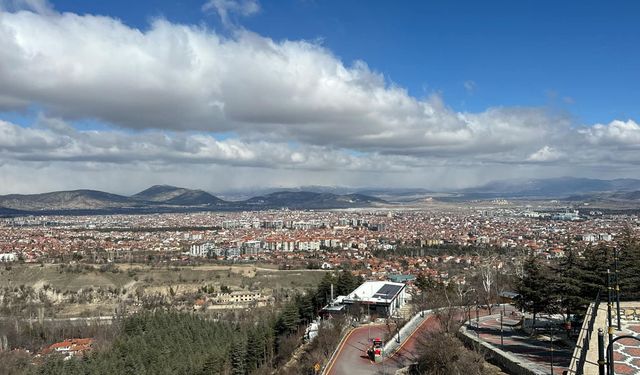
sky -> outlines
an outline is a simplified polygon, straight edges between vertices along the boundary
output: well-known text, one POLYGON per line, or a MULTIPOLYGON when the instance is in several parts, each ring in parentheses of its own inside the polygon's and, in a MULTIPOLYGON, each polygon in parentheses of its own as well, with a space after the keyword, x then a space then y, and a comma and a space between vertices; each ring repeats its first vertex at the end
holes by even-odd
POLYGON ((154 184, 169 184, 218 192, 236 189, 314 185, 368 187, 412 187, 450 189, 479 185, 496 179, 561 177, 640 178, 640 32, 635 19, 640 12, 638 1, 597 2, 516 1, 333 1, 305 0, 95 1, 0 0, 0 194, 88 188, 129 195, 154 184))

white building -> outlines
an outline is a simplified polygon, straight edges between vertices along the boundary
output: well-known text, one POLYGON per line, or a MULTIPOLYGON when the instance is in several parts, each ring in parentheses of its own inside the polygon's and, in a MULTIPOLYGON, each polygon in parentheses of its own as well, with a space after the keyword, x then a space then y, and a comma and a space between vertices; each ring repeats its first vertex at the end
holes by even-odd
POLYGON ((398 283, 383 281, 366 281, 342 300, 343 304, 352 306, 355 304, 362 304, 372 314, 377 314, 383 316, 394 316, 399 309, 406 303, 406 285, 403 283, 398 283))
POLYGON ((204 243, 199 243, 191 245, 190 248, 189 255, 195 257, 205 257, 215 255, 219 255, 216 252, 215 244, 210 242, 204 243))

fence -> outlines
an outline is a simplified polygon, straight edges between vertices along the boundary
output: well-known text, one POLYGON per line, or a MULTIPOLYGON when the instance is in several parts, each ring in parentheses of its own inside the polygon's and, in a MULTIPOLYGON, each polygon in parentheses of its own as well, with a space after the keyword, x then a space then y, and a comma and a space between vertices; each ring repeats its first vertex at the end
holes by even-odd
POLYGON ((598 314, 598 310, 600 302, 600 292, 598 292, 595 301, 589 308, 585 316, 585 320, 588 319, 588 323, 586 329, 584 329, 580 336, 579 340, 582 339, 582 344, 575 369, 575 375, 584 375, 584 368, 591 339, 594 329, 595 321, 598 314))

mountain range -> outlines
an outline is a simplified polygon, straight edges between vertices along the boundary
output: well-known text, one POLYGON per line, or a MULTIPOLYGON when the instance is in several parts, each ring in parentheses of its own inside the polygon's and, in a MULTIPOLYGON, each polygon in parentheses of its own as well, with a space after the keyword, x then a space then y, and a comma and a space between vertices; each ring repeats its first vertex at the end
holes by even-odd
POLYGON ((494 181, 478 187, 464 189, 461 193, 470 194, 490 194, 508 197, 547 197, 560 198, 577 194, 612 192, 623 192, 636 191, 640 190, 640 180, 636 179, 618 179, 610 180, 583 178, 564 177, 558 178, 536 179, 518 179, 494 181))
POLYGON ((7 215, 30 214, 67 214, 147 213, 158 212, 212 211, 224 211, 289 208, 302 209, 325 209, 366 207, 388 203, 380 198, 358 194, 339 194, 302 191, 286 191, 276 192, 240 201, 226 201, 202 190, 195 190, 165 185, 155 185, 134 195, 126 196, 91 190, 62 191, 27 195, 13 194, 0 196, 0 214, 7 215))
MULTIPOLYGON (((563 177, 544 179, 519 179, 495 181, 477 187, 447 192, 436 192, 420 188, 360 188, 313 186, 275 190, 271 188, 251 190, 254 195, 248 197, 248 191, 238 193, 239 200, 222 199, 205 191, 164 185, 156 185, 130 196, 119 195, 93 190, 75 190, 26 195, 14 194, 0 196, 0 215, 53 214, 154 213, 196 211, 227 211, 289 208, 294 209, 327 209, 377 207, 393 203, 413 204, 432 198, 443 201, 461 201, 498 198, 521 199, 559 199, 569 201, 591 202, 640 203, 640 179, 620 179, 610 180, 563 177)), ((233 195, 226 193, 225 198, 233 195)))

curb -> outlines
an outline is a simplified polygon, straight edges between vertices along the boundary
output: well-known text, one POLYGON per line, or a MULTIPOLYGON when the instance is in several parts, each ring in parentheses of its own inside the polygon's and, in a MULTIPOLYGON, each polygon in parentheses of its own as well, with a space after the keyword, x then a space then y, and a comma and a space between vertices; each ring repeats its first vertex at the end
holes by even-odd
POLYGON ((336 348, 332 354, 329 358, 329 360, 319 373, 322 375, 328 374, 331 370, 335 363, 335 358, 337 353, 342 350, 348 338, 353 332, 357 327, 351 327, 343 336, 336 348))

